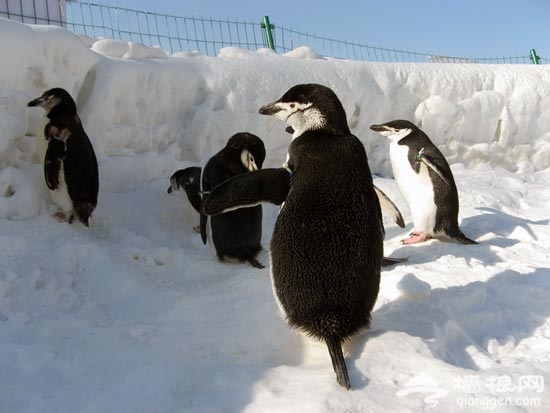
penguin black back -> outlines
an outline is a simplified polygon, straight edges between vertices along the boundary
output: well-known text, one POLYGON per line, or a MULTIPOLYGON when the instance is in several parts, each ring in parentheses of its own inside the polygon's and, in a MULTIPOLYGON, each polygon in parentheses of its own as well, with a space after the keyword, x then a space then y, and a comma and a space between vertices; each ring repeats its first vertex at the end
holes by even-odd
POLYGON ((293 87, 277 101, 260 109, 260 113, 272 114, 290 124, 294 130, 294 139, 289 148, 288 168, 291 172, 290 190, 276 222, 271 244, 273 283, 278 298, 289 324, 316 338, 326 342, 339 383, 346 388, 351 387, 341 348, 342 342, 369 325, 371 311, 378 295, 383 252, 383 230, 380 206, 375 192, 364 146, 349 130, 344 110, 334 91, 322 85, 308 84, 293 87))

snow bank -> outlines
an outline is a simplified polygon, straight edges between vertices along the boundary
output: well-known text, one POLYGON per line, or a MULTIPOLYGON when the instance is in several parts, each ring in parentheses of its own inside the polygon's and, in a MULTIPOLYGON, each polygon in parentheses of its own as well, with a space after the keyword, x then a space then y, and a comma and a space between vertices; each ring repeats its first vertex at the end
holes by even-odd
MULTIPOLYGON (((0 117, 3 126, 0 136, 0 159, 4 165, 15 165, 21 157, 29 157, 14 150, 27 131, 32 134, 38 110, 25 109, 25 102, 50 87, 62 86, 75 96, 85 126, 101 158, 172 149, 165 162, 176 162, 185 159, 204 160, 217 150, 235 132, 247 130, 263 137, 271 157, 269 165, 279 165, 289 140, 280 124, 256 114, 261 105, 277 98, 292 85, 304 82, 318 82, 332 87, 343 102, 353 131, 366 145, 373 171, 384 176, 391 176, 387 153, 387 141, 368 130, 369 125, 399 118, 410 119, 424 129, 452 163, 463 163, 468 167, 485 163, 514 171, 538 171, 550 166, 550 113, 546 109, 550 102, 550 72, 546 66, 510 65, 473 65, 382 63, 369 63, 321 58, 306 46, 281 56, 266 50, 252 52, 230 47, 222 49, 216 58, 183 52, 166 59, 165 52, 133 43, 104 39, 90 43, 59 28, 23 25, 2 19, 0 50, 7 64, 2 66, 2 86, 0 90, 0 117)), ((157 170, 144 171, 147 180, 164 171, 157 170)))

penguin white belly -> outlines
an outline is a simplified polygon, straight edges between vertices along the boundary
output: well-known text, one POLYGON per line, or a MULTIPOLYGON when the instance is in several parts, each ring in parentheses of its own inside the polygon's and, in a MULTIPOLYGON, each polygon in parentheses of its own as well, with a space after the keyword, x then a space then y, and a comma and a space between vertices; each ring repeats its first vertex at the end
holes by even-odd
POLYGON ((405 145, 399 145, 393 142, 390 146, 390 158, 395 180, 405 200, 409 207, 414 227, 414 231, 432 235, 435 226, 436 210, 434 195, 433 185, 429 175, 427 167, 423 164, 420 165, 420 172, 417 174, 412 168, 408 159, 408 154, 409 148, 405 145))
POLYGON ((59 173, 59 183, 58 187, 54 190, 50 190, 50 194, 53 202, 60 210, 66 213, 71 213, 73 210, 73 203, 69 195, 62 163, 59 173))

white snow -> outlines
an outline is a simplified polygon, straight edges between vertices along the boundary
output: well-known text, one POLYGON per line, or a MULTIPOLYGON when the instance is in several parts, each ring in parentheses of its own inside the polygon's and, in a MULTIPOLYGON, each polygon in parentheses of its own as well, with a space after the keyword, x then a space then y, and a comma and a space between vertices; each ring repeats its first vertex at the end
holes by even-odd
MULTIPOLYGON (((215 58, 188 51, 169 56, 162 51, 124 42, 85 39, 58 28, 25 25, 0 19, 0 328, 0 412, 102 412, 367 412, 458 411, 541 412, 550 405, 550 76, 549 66, 505 65, 369 63, 322 58, 306 47, 282 56, 265 49, 254 52, 224 47, 215 58), (345 107, 351 129, 365 144, 376 183, 400 206, 408 226, 403 230, 386 218, 386 256, 410 256, 409 262, 384 269, 372 327, 344 346, 353 391, 347 392, 337 385, 326 348, 287 328, 272 296, 269 272, 238 263, 220 263, 192 229, 199 219, 188 203, 166 192, 171 174, 178 169, 204 163, 237 131, 249 131, 263 138, 268 152, 264 168, 282 165, 291 137, 280 120, 258 115, 259 107, 276 99, 296 83, 324 83, 336 92, 345 107), (430 136, 450 161, 459 190, 461 227, 465 234, 481 243, 472 247, 432 240, 422 245, 401 246, 399 242, 412 229, 410 213, 391 176, 387 139, 369 130, 370 125, 400 118, 412 120, 430 136), (100 164, 100 195, 90 228, 59 223, 48 215, 51 202, 33 146, 42 112, 25 104, 48 88, 62 86, 75 97, 83 124, 94 145, 100 164)), ((268 244, 278 208, 265 206, 262 262, 268 264, 268 244)))

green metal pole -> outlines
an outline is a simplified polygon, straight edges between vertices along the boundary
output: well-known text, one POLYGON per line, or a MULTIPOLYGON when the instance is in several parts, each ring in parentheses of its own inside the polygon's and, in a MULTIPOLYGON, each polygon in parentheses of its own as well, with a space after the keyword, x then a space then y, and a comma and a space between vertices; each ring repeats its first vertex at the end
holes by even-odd
POLYGON ((268 46, 270 48, 275 51, 275 46, 271 29, 272 29, 268 16, 263 16, 262 23, 262 25, 265 29, 268 46))
POLYGON ((539 57, 536 53, 535 49, 531 49, 530 51, 531 59, 532 60, 534 64, 539 64, 539 57))

